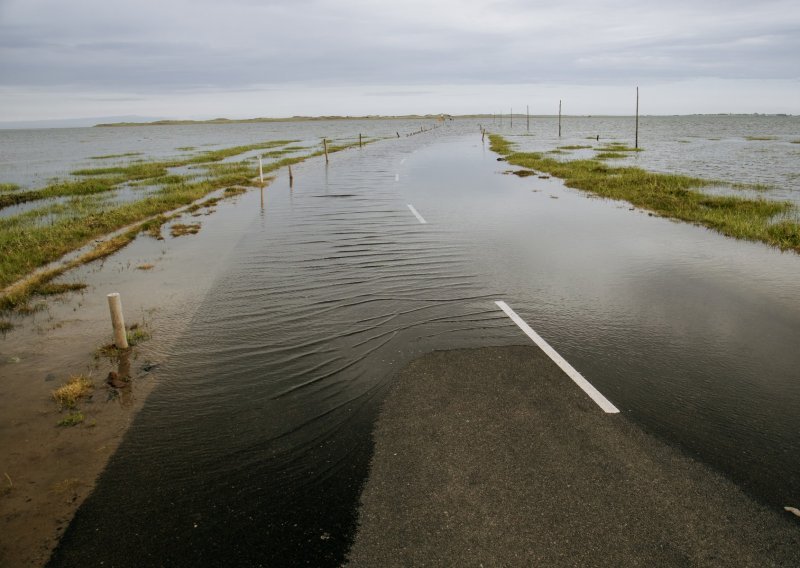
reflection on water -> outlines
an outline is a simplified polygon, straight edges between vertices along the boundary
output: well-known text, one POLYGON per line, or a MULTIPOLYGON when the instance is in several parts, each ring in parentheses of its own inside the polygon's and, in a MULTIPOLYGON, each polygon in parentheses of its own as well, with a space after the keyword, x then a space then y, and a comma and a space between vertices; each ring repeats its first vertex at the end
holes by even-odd
POLYGON ((225 268, 160 375, 160 381, 90 498, 79 511, 52 563, 57 566, 75 565, 79 558, 116 565, 339 565, 353 534, 358 494, 369 464, 371 426, 394 370, 421 353, 443 348, 522 343, 527 340, 493 303, 503 298, 622 410, 654 432, 719 467, 756 494, 780 505, 800 500, 798 429, 800 310, 798 256, 724 238, 703 229, 659 219, 562 188, 557 181, 499 175, 503 164, 481 146, 478 133, 456 138, 451 129, 343 153, 327 169, 320 160, 299 166, 292 189, 281 179, 265 192, 262 214, 249 224, 238 246, 227 257, 210 259, 225 268), (406 207, 410 202, 428 222, 421 225, 406 207))

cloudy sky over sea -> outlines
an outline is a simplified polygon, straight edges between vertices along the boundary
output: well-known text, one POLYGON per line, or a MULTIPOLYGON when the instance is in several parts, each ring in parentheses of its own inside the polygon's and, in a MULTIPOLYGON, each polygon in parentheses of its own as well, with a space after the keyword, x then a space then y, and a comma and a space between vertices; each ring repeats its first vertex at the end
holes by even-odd
POLYGON ((0 121, 130 115, 177 118, 434 113, 524 112, 527 104, 535 114, 554 114, 562 98, 566 114, 632 114, 636 86, 640 86, 642 114, 741 113, 800 113, 800 4, 795 0, 616 1, 612 0, 402 0, 0 0, 0 121))

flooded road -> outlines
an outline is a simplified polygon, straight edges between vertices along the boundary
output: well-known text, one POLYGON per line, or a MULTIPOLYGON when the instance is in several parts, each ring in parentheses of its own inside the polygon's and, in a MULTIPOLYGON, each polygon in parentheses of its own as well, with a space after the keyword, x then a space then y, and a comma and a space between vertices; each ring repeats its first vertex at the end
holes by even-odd
POLYGON ((718 468, 756 496, 778 507, 800 503, 800 412, 800 289, 800 258, 633 211, 622 204, 591 199, 552 180, 501 175, 506 166, 481 145, 479 133, 458 136, 444 128, 418 136, 380 143, 334 156, 329 166, 316 159, 296 168, 293 190, 282 176, 264 191, 263 209, 257 189, 240 201, 242 238, 227 256, 206 259, 220 274, 160 372, 159 382, 90 496, 78 512, 50 564, 55 565, 338 565, 344 558, 355 528, 357 499, 367 473, 372 423, 395 370, 419 355, 438 349, 526 343, 526 339, 493 303, 503 299, 625 413, 657 435, 718 468))

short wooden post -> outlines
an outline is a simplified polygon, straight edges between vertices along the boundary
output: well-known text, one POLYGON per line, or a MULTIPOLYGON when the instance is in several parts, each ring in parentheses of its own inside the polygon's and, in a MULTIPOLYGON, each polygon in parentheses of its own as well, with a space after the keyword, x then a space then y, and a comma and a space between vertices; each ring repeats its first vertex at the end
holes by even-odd
POLYGON ((638 141, 639 119, 639 88, 637 85, 636 90, 636 108, 635 131, 635 148, 638 149, 638 141))
POLYGON ((529 132, 530 128, 529 109, 529 105, 526 105, 526 131, 529 132))
POLYGON ((117 348, 122 349, 129 349, 124 321, 120 293, 111 293, 107 295, 114 334, 114 343, 117 348))
POLYGON ((290 188, 293 186, 293 175, 292 171, 291 164, 289 164, 288 167, 289 180, 290 188))
POLYGON ((511 108, 510 111, 510 128, 513 129, 513 108, 511 108))
POLYGON ((362 135, 363 134, 359 133, 359 146, 361 149, 362 145, 362 135))
POLYGON ((263 170, 262 156, 260 154, 258 158, 259 162, 259 172, 260 182, 263 186, 264 183, 263 170))
POLYGON ((558 136, 561 137, 561 120, 562 102, 560 99, 559 102, 558 123, 558 136))
POLYGON ((329 162, 328 151, 327 142, 325 138, 323 138, 324 152, 325 156, 326 164, 329 162))

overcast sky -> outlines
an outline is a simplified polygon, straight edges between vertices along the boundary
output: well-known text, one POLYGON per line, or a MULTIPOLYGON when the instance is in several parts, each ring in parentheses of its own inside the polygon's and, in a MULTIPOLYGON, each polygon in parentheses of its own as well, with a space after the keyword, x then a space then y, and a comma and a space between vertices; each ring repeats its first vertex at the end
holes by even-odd
POLYGON ((0 0, 0 121, 127 115, 178 118, 242 117, 338 114, 483 113, 521 111, 529 104, 533 114, 554 114, 562 98, 566 114, 632 114, 637 84, 640 88, 642 114, 675 114, 723 112, 800 114, 800 2, 796 0, 638 0, 257 0, 0 0))

